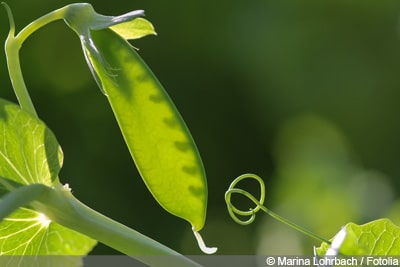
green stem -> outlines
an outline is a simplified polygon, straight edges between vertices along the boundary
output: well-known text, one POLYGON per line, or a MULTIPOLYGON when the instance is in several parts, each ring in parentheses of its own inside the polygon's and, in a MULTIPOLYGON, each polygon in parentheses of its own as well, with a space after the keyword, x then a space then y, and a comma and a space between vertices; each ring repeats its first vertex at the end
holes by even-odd
POLYGON ((16 46, 14 40, 10 39, 7 39, 6 44, 6 52, 7 64, 12 85, 17 98, 20 105, 22 109, 28 112, 33 116, 38 117, 36 111, 29 94, 25 84, 21 70, 19 56, 19 47, 16 46))
POLYGON ((129 256, 132 256, 141 261, 152 266, 165 266, 166 261, 172 266, 200 266, 186 257, 148 237, 97 212, 88 207, 79 201, 71 194, 69 190, 61 187, 46 191, 40 198, 39 201, 33 204, 35 209, 43 213, 53 221, 59 224, 84 234, 105 244, 129 256))
POLYGON ((44 26, 52 22, 59 20, 64 19, 65 14, 70 6, 65 6, 65 7, 55 10, 37 19, 29 24, 23 29, 18 34, 15 38, 16 39, 22 44, 30 35, 44 26))
POLYGON ((38 116, 29 94, 22 74, 20 62, 19 51, 24 41, 34 32, 46 25, 56 20, 62 19, 65 12, 65 7, 45 15, 26 26, 16 37, 15 34, 15 25, 11 10, 5 2, 2 3, 6 10, 9 18, 10 30, 5 45, 5 50, 10 78, 14 91, 22 109, 28 112, 37 118, 38 116))
POLYGON ((2 4, 6 9, 9 19, 10 26, 10 30, 7 38, 5 44, 5 51, 9 73, 11 81, 14 91, 22 109, 37 117, 36 111, 30 97, 24 81, 21 69, 19 57, 19 51, 22 44, 19 40, 15 38, 15 26, 12 14, 10 9, 8 5, 3 2, 2 4))

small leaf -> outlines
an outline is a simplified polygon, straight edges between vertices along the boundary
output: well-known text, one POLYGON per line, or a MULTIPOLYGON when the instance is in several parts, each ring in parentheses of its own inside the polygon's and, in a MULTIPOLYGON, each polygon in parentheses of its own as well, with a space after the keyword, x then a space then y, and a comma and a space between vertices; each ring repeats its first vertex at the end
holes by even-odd
MULTIPOLYGON (((346 232, 346 236, 339 251, 341 255, 358 256, 363 256, 367 255, 376 256, 391 256, 400 255, 400 228, 394 224, 388 219, 379 219, 362 225, 358 225, 353 223, 349 223, 343 228, 346 232)), ((324 256, 329 248, 328 244, 324 243, 317 250, 318 255, 324 256)))
POLYGON ((93 47, 85 47, 89 64, 99 79, 100 83, 108 98, 129 149, 144 181, 152 194, 162 207, 171 213, 190 222, 197 232, 203 227, 206 213, 207 195, 207 189, 205 173, 199 153, 188 129, 175 106, 162 86, 151 71, 128 42, 109 29, 91 31, 93 47))
MULTIPOLYGON (((130 25, 129 21, 130 22, 134 20, 139 17, 144 15, 144 10, 135 10, 119 16, 107 16, 99 14, 94 10, 92 5, 88 3, 74 3, 76 4, 71 4, 65 7, 64 15, 64 19, 67 25, 72 29, 79 35, 83 35, 88 34, 89 30, 99 30, 104 29, 122 24, 130 25)), ((131 25, 138 27, 138 31, 147 31, 150 32, 144 35, 150 34, 151 28, 152 27, 151 22, 139 21, 131 25)), ((122 29, 126 30, 127 26, 122 26, 122 29)), ((154 28, 153 31, 154 34, 154 28)))
POLYGON ((109 27, 123 38, 128 40, 137 39, 141 38, 148 35, 155 35, 156 33, 152 24, 147 20, 143 18, 137 18, 131 21, 119 24, 117 24, 111 27, 109 27))

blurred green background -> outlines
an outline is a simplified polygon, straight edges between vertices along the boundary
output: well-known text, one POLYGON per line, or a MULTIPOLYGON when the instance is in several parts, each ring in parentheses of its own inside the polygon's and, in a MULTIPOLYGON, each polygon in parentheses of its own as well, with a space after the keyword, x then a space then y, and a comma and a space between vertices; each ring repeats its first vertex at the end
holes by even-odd
MULTIPOLYGON (((208 175, 209 197, 207 222, 202 232, 208 246, 219 246, 219 254, 312 254, 312 246, 320 243, 305 237, 261 213, 250 226, 239 226, 227 215, 224 194, 232 179, 248 171, 262 176, 267 186, 266 205, 272 210, 329 239, 347 222, 363 223, 382 217, 391 217, 396 224, 400 225, 400 202, 396 201, 400 194, 400 122, 398 118, 400 111, 400 2, 384 0, 272 1, 259 0, 247 1, 206 1, 184 0, 157 1, 93 0, 92 4, 100 14, 119 15, 135 9, 143 9, 159 34, 132 43, 164 85, 189 127, 200 151, 208 175)), ((24 75, 39 115, 55 133, 64 151, 65 161, 61 174, 62 182, 69 183, 75 195, 91 207, 185 254, 201 254, 193 237, 189 224, 167 213, 153 200, 136 171, 107 101, 94 82, 84 60, 78 37, 60 21, 46 27, 29 38, 20 52, 24 75)), ((46 0, 9 0, 18 29, 47 12, 73 2, 46 0)), ((0 54, 1 97, 15 101, 8 77, 4 55, 0 54)), ((5 40, 8 29, 8 21, 4 10, 0 17, 0 38, 5 40)), ((113 254, 118 253, 100 244, 92 254, 113 254)), ((249 187, 256 195, 259 189, 249 187)))

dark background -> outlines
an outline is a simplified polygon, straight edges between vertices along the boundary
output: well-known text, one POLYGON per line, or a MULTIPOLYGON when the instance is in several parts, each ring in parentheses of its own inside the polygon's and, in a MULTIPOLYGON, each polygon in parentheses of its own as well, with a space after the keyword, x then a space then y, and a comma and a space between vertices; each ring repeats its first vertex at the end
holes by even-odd
MULTIPOLYGON (((400 123, 398 118, 400 90, 400 3, 396 1, 339 0, 335 1, 227 1, 203 1, 187 0, 153 1, 90 1, 99 14, 119 15, 135 9, 145 9, 147 17, 155 26, 158 36, 151 36, 132 42, 163 84, 178 108, 190 129, 201 154, 208 177, 209 195, 207 222, 202 233, 208 245, 219 246, 219 254, 311 254, 313 244, 318 246, 319 242, 303 236, 260 213, 253 225, 239 226, 228 216, 223 195, 235 176, 248 172, 258 173, 267 184, 266 206, 329 239, 347 222, 363 223, 382 217, 391 217, 395 223, 400 224, 398 197, 400 193, 400 123)), ((39 115, 55 133, 64 151, 64 166, 60 175, 62 182, 69 183, 75 195, 92 208, 143 233, 184 254, 200 254, 191 232, 189 224, 165 212, 151 197, 134 166, 107 101, 95 84, 84 60, 78 37, 61 21, 44 27, 28 39, 21 50, 21 60, 26 82, 39 115)), ((28 0, 9 0, 18 30, 38 17, 74 1, 28 0)), ((7 73, 5 58, 2 53, 0 66, 1 84, 0 97, 15 101, 7 73)), ((5 41, 8 28, 8 21, 4 10, 0 15, 0 38, 5 41)), ((92 254, 110 254, 119 253, 99 244, 92 254)))

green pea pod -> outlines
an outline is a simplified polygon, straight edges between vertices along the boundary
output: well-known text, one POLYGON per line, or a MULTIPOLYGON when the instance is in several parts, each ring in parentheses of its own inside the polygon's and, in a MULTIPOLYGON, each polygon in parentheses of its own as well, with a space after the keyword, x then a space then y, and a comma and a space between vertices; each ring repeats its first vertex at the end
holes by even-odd
POLYGON ((102 57, 102 63, 96 55, 92 55, 91 50, 86 51, 101 82, 102 87, 107 96, 133 158, 144 181, 154 197, 164 209, 177 216, 188 220, 197 232, 203 227, 206 215, 207 195, 207 189, 205 173, 199 153, 188 129, 175 106, 155 76, 138 55, 131 45, 109 29, 105 29, 91 32, 93 43, 102 57))
POLYGON ((190 222, 196 232, 202 229, 205 221, 207 201, 207 188, 205 172, 199 153, 188 129, 175 106, 157 79, 131 46, 126 41, 110 30, 105 29, 91 32, 92 38, 97 50, 102 56, 101 61, 88 50, 86 52, 93 65, 102 87, 107 96, 137 167, 145 183, 154 197, 163 208, 169 212, 190 222))

